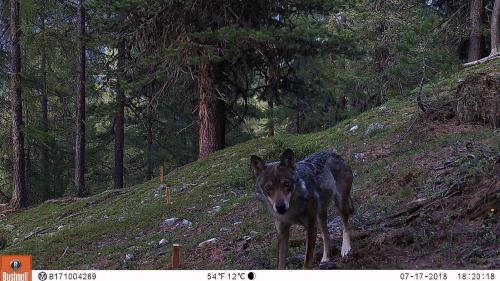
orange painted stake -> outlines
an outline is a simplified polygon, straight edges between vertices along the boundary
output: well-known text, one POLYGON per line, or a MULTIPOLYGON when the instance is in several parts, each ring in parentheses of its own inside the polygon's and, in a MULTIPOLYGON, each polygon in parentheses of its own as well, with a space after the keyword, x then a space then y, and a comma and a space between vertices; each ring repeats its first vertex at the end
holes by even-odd
POLYGON ((180 265, 180 255, 181 245, 179 244, 173 244, 172 261, 172 269, 179 269, 180 265))
POLYGON ((160 168, 160 183, 164 184, 162 183, 164 183, 164 168, 162 165, 160 168))

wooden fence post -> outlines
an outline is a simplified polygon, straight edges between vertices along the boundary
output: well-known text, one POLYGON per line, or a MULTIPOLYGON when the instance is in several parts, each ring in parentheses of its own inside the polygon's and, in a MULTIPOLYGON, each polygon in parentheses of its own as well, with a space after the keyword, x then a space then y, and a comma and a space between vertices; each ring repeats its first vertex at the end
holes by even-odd
POLYGON ((172 259, 172 269, 179 269, 180 267, 180 257, 181 245, 179 244, 173 244, 172 259))
POLYGON ((165 193, 166 201, 167 204, 172 204, 171 188, 167 186, 165 189, 165 193))

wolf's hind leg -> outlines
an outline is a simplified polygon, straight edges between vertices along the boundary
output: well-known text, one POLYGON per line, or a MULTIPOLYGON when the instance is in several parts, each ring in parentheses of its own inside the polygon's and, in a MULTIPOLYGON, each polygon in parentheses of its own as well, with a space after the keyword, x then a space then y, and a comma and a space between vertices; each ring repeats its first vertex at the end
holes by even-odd
POLYGON ((341 253, 342 257, 346 257, 349 253, 351 250, 350 232, 351 230, 347 215, 346 217, 342 216, 343 226, 343 237, 341 253))
POLYGON ((353 177, 352 172, 348 166, 342 172, 338 173, 336 178, 337 190, 338 191, 334 198, 336 208, 342 219, 343 227, 343 239, 341 253, 342 257, 347 256, 351 250, 351 227, 349 223, 349 216, 354 212, 354 208, 352 200, 350 196, 350 192, 351 190, 353 177))
POLYGON ((318 222, 321 233, 322 231, 323 239, 323 255, 321 261, 322 263, 330 261, 330 238, 327 226, 327 211, 321 211, 318 217, 318 222))
POLYGON ((341 217, 342 221, 343 229, 343 237, 341 253, 342 257, 346 257, 351 250, 351 227, 349 221, 349 216, 353 208, 351 202, 349 202, 349 194, 344 194, 341 199, 335 198, 335 205, 338 212, 341 217))

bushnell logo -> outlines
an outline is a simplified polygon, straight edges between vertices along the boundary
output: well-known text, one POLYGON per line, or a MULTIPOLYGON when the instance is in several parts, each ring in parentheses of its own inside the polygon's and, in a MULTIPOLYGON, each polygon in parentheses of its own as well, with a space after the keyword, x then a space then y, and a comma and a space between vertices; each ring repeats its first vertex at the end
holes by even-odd
POLYGON ((0 256, 0 281, 31 281, 32 260, 31 256, 12 255, 8 256, 0 256))

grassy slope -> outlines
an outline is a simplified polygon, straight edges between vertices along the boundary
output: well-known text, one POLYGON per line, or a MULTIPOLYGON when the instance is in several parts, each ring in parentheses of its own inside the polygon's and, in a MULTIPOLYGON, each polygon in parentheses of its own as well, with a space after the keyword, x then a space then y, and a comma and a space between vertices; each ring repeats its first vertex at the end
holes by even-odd
MULTIPOLYGON (((301 157, 322 148, 333 149, 346 158, 355 171, 354 194, 356 213, 352 219, 356 230, 353 258, 341 262, 337 249, 334 253, 339 268, 487 267, 498 266, 499 251, 489 246, 499 244, 497 212, 488 224, 481 220, 470 220, 443 207, 439 209, 431 208, 410 222, 404 223, 383 218, 417 199, 424 200, 445 193, 458 184, 473 187, 495 174, 494 158, 499 150, 499 134, 490 128, 472 125, 456 126, 456 121, 431 121, 421 117, 410 95, 391 101, 325 131, 304 135, 289 135, 253 140, 215 153, 209 157, 173 171, 167 175, 167 184, 173 188, 173 205, 166 205, 163 198, 155 198, 154 194, 159 185, 158 179, 117 192, 110 191, 79 200, 72 199, 50 202, 0 218, 0 235, 6 238, 7 246, 0 254, 15 253, 33 254, 35 268, 72 269, 120 269, 125 254, 133 254, 130 269, 166 269, 170 260, 170 246, 158 247, 160 239, 183 244, 184 268, 271 268, 275 266, 272 222, 253 196, 248 156, 255 153, 268 160, 276 159, 285 147, 290 147, 301 157), (172 217, 191 220, 194 226, 161 226, 162 221, 172 217), (383 124, 384 128, 366 136, 365 132, 369 125, 376 122, 383 124), (197 245, 208 238, 218 238, 216 244, 202 248, 197 245), (364 160, 354 160, 353 153, 364 153, 364 160), (355 124, 360 128, 354 133, 347 131, 355 124), (210 212, 214 206, 222 206, 218 213, 210 212), (12 231, 1 230, 6 225, 15 226, 12 231), (252 236, 248 242, 243 236, 252 236), (431 218, 439 218, 432 222, 427 221, 431 218)), ((436 84, 425 86, 426 95, 435 101, 450 99, 458 80, 473 73, 498 71, 500 63, 494 62, 468 69, 436 84)), ((340 232, 337 221, 331 214, 332 228, 336 248, 340 245, 340 232)), ((304 251, 303 247, 291 248, 292 257, 304 251)), ((299 267, 299 263, 292 259, 289 267, 299 267)), ((298 228, 292 235, 297 238, 302 237, 298 228)))

